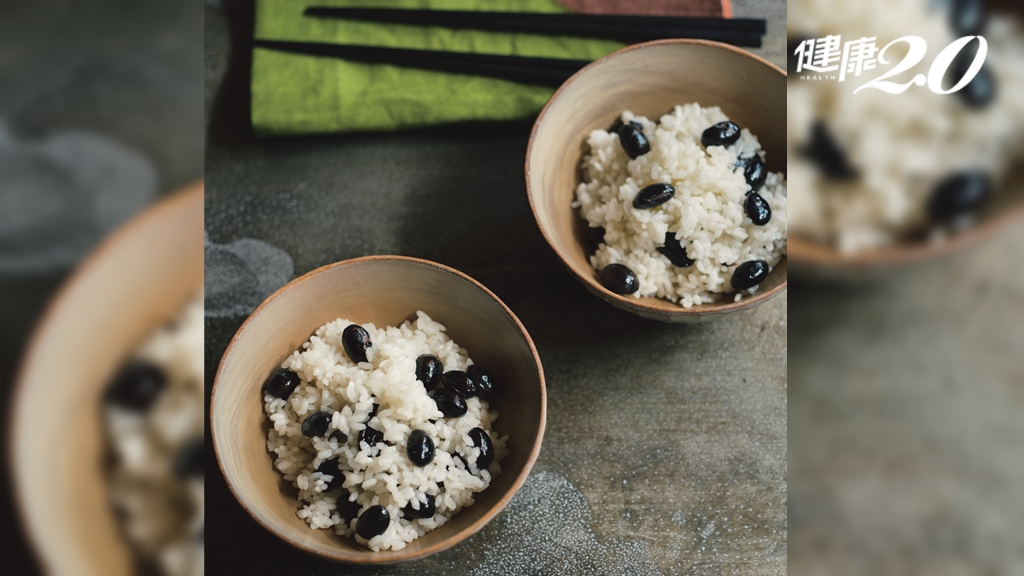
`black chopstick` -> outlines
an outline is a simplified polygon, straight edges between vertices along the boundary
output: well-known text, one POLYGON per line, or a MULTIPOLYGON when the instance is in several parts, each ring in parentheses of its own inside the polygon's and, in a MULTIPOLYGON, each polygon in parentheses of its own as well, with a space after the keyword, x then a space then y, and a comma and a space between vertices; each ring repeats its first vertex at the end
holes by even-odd
POLYGON ((366 63, 380 63, 445 72, 484 76, 504 79, 522 83, 557 87, 580 69, 591 62, 583 60, 556 59, 454 52, 387 48, 368 46, 286 41, 263 40, 257 39, 253 44, 258 47, 293 53, 330 57, 366 63))
POLYGON ((305 16, 332 18, 495 31, 577 36, 620 40, 634 42, 670 38, 689 38, 714 40, 747 47, 760 47, 763 35, 766 31, 766 21, 762 19, 740 19, 581 14, 516 13, 438 10, 312 7, 305 9, 305 16))

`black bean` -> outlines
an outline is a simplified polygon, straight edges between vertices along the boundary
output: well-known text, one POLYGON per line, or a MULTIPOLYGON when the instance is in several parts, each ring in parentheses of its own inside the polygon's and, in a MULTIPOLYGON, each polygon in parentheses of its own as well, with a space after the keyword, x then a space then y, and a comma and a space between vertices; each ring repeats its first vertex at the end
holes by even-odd
MULTIPOLYGON (((990 105, 995 99, 997 92, 997 85, 996 80, 988 66, 984 64, 977 74, 967 86, 955 93, 966 106, 975 109, 983 109, 990 105)), ((973 62, 975 50, 964 50, 957 57, 951 67, 953 77, 950 85, 947 89, 959 82, 967 72, 973 62)))
POLYGON ((931 196, 928 205, 929 214, 934 221, 946 221, 974 211, 987 200, 991 193, 992 185, 991 179, 987 174, 980 172, 962 172, 950 176, 940 182, 931 196))
POLYGON ((621 146, 630 158, 634 159, 647 153, 650 151, 650 145, 648 140, 642 131, 642 128, 639 123, 631 122, 621 126, 617 131, 621 146))
POLYGON ((343 490, 338 497, 336 505, 340 517, 346 521, 346 524, 358 516, 361 505, 356 502, 348 501, 351 495, 347 490, 343 490))
POLYGON ((482 470, 488 468, 493 461, 494 457, 494 446, 488 434, 481 428, 477 427, 472 429, 469 433, 471 439, 474 447, 479 448, 480 450, 476 463, 478 470, 482 470))
POLYGON ((353 361, 358 363, 367 361, 367 351, 372 345, 371 339, 369 333, 359 325, 353 324, 345 328, 342 335, 342 343, 345 350, 348 355, 353 361))
POLYGON ((736 290, 746 290, 761 283, 767 276, 769 272, 769 267, 766 261, 762 260, 746 261, 739 265, 733 273, 731 281, 732 287, 736 290))
POLYGON ((329 438, 335 440, 339 444, 345 444, 348 440, 348 436, 344 433, 339 430, 335 430, 330 434, 329 438))
POLYGON ((745 211, 747 215, 755 225, 762 226, 768 223, 771 218, 771 210, 769 204, 762 196, 756 193, 751 193, 746 197, 745 206, 745 211))
POLYGON ((200 437, 185 443, 179 450, 175 456, 172 463, 172 469, 175 475, 181 478, 202 478, 204 474, 204 439, 200 437))
POLYGON ((294 372, 290 370, 281 370, 271 375, 266 382, 265 387, 265 391, 278 398, 287 399, 301 382, 300 377, 294 372))
POLYGON ((167 379, 162 369, 151 363, 139 361, 130 364, 121 370, 111 383, 106 390, 106 400, 112 404, 127 409, 140 412, 148 410, 156 401, 159 396, 166 387, 167 379))
POLYGON ((301 426, 301 430, 302 434, 308 437, 321 436, 325 436, 332 420, 332 413, 324 411, 319 411, 308 416, 303 422, 301 426))
POLYGON ((446 388, 436 388, 428 394, 434 401, 437 407, 445 417, 450 418, 460 417, 466 413, 468 409, 465 400, 453 391, 446 388))
POLYGON ((762 188, 766 181, 768 173, 766 166, 761 156, 756 153, 748 158, 740 158, 739 165, 744 167, 744 176, 746 181, 751 188, 750 192, 757 192, 762 188))
POLYGON ((675 233, 670 231, 666 234, 663 246, 657 248, 658 252, 666 256, 672 264, 678 267, 690 267, 695 261, 688 257, 684 246, 682 246, 675 233))
POLYGON ((433 459, 435 454, 435 447, 434 442, 428 434, 422 430, 413 430, 410 434, 407 446, 407 454, 410 460, 418 467, 423 467, 430 463, 433 459))
POLYGON ((714 125, 704 131, 701 138, 701 142, 705 148, 713 146, 728 146, 734 144, 740 138, 741 130, 734 122, 726 121, 714 125))
POLYGON ((413 509, 411 502, 403 508, 403 516, 407 519, 411 520, 419 518, 431 518, 435 515, 436 511, 435 497, 429 494, 425 496, 427 502, 419 501, 419 509, 413 509))
POLYGON ((960 37, 981 34, 985 27, 986 21, 986 12, 983 0, 952 0, 950 8, 950 25, 953 31, 960 37))
POLYGON ((823 121, 816 121, 812 128, 810 143, 801 151, 803 155, 813 162, 816 166, 826 177, 839 181, 855 179, 859 174, 850 164, 844 152, 823 121))
POLYGON ((609 290, 615 293, 624 295, 635 293, 639 288, 639 282, 637 277, 633 271, 624 265, 613 263, 605 267, 600 273, 600 277, 603 285, 609 290))
POLYGON ((501 390, 499 383, 492 372, 475 364, 467 367, 467 373, 474 383, 476 388, 477 395, 482 399, 491 402, 500 396, 501 390))
MULTIPOLYGON (((315 469, 319 473, 333 476, 331 480, 327 482, 327 490, 332 490, 341 486, 345 480, 344 475, 339 466, 339 461, 336 457, 322 461, 315 469)), ((339 505, 341 501, 339 498, 339 505)))
POLYGON ((596 249, 600 244, 604 242, 604 238, 606 231, 604 227, 588 227, 587 237, 588 241, 592 248, 596 249))
POLYGON ((390 524, 390 516, 386 508, 379 505, 375 505, 364 511, 359 517, 356 523, 356 531, 358 535, 368 540, 385 532, 388 528, 390 524))
POLYGON ((417 378, 424 386, 427 392, 431 391, 440 383, 443 370, 443 365, 440 359, 432 355, 420 355, 416 361, 416 374, 417 378))
POLYGON ((476 395, 475 385, 466 372, 454 370, 443 373, 442 380, 444 387, 454 392, 463 398, 467 399, 476 395))
POLYGON ((371 449, 378 443, 384 443, 383 432, 377 430, 369 426, 367 426, 359 432, 358 441, 361 444, 365 442, 371 449))
POLYGON ((644 187, 637 194, 634 198, 632 204, 634 208, 641 209, 649 209, 657 207, 666 203, 675 195, 675 188, 671 184, 661 183, 655 183, 644 187))

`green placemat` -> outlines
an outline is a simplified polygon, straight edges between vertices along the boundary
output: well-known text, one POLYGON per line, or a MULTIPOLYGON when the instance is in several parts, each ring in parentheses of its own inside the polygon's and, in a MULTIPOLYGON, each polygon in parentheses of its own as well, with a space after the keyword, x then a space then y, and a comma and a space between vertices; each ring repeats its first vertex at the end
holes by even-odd
MULTIPOLYGON (((362 64, 335 59, 291 54, 255 47, 252 66, 252 123, 258 135, 277 135, 390 130, 465 121, 486 120, 496 121, 525 119, 537 113, 554 92, 553 88, 520 84, 503 80, 374 64, 362 64)), ((525 34, 497 33, 313 18, 301 15, 307 6, 392 7, 533 12, 565 12, 554 0, 386 0, 374 2, 347 0, 258 0, 256 6, 255 37, 261 39, 312 41, 408 48, 594 60, 623 46, 618 42, 525 34)))

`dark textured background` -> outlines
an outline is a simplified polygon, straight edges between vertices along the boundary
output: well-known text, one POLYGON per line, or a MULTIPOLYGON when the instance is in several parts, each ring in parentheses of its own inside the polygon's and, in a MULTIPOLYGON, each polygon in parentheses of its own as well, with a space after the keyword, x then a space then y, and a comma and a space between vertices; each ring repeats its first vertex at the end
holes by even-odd
MULTIPOLYGON (((296 276, 327 263, 368 254, 402 254, 435 260, 466 272, 492 289, 519 317, 534 338, 546 370, 549 396, 548 428, 536 469, 509 509, 462 545, 426 560, 377 569, 338 565, 295 551, 254 523, 235 501, 217 472, 207 474, 207 565, 210 573, 301 574, 782 574, 786 571, 787 487, 786 440, 787 299, 784 295, 751 312, 703 326, 675 326, 646 321, 614 309, 591 295, 563 269, 538 232, 525 196, 523 163, 530 124, 466 125, 399 133, 256 140, 248 127, 246 40, 251 33, 251 13, 245 2, 210 3, 206 12, 207 230, 214 251, 243 238, 256 239, 231 262, 207 263, 208 297, 223 298, 244 287, 229 281, 240 270, 256 279, 258 256, 279 249, 290 255, 296 276)), ((770 33, 760 53, 782 66, 785 2, 735 2, 735 16, 768 17, 770 33)), ((207 381, 211 379, 226 344, 244 318, 221 314, 207 318, 207 381)))

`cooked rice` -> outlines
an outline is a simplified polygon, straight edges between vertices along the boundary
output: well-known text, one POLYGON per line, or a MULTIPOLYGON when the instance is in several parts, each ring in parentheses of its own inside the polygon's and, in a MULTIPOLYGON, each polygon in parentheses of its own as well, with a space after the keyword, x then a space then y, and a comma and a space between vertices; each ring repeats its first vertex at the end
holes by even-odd
MULTIPOLYGON (((591 227, 605 227, 604 241, 591 258, 591 265, 599 271, 611 263, 625 264, 638 276, 640 288, 634 296, 653 296, 677 302, 685 307, 717 301, 724 293, 734 292, 730 282, 735 267, 750 260, 764 260, 773 268, 786 253, 787 203, 785 175, 771 172, 760 192, 772 210, 772 218, 765 226, 756 226, 744 212, 744 199, 750 187, 736 161, 757 154, 765 156, 756 137, 744 128, 739 141, 729 147, 713 146, 705 150, 700 141, 705 129, 729 119, 718 106, 704 108, 695 103, 676 107, 656 123, 627 111, 621 115, 622 122, 638 121, 650 142, 650 152, 631 160, 624 151, 615 133, 597 129, 588 136, 589 154, 583 158, 584 180, 577 188, 575 205, 591 227), (671 183, 676 189, 675 196, 664 205, 651 210, 633 208, 632 201, 641 188, 653 182, 671 183), (694 264, 686 268, 672 265, 668 258, 657 251, 669 231, 674 232, 694 264)), ((754 294, 756 286, 744 292, 754 294)))
POLYGON ((352 322, 340 318, 326 324, 280 365, 298 374, 303 382, 285 400, 265 393, 265 410, 274 426, 268 433, 267 449, 275 455, 274 465, 297 490, 301 507, 296 513, 314 529, 333 529, 337 535, 351 536, 374 551, 400 549, 420 536, 444 524, 461 509, 474 503, 473 495, 485 489, 501 469, 499 463, 507 453, 505 446, 508 437, 497 438, 490 428, 499 414, 477 397, 467 399, 468 412, 459 418, 444 418, 416 375, 416 358, 429 353, 441 359, 445 370, 464 370, 472 363, 467 353, 445 334, 445 327, 419 311, 416 320, 394 327, 377 328, 372 324, 362 324, 373 344, 368 353, 368 362, 355 364, 344 351, 341 334, 352 322), (386 507, 392 521, 385 532, 368 541, 355 533, 355 519, 345 523, 337 510, 337 498, 347 490, 362 512, 376 504, 386 507), (323 410, 333 412, 331 428, 347 435, 348 441, 341 444, 332 438, 306 437, 300 431, 305 416, 323 410), (426 467, 416 467, 405 454, 408 436, 415 429, 426 431, 435 442, 435 457, 426 467), (475 468, 480 449, 474 447, 468 433, 479 426, 491 435, 495 453, 493 462, 485 471, 475 468), (345 476, 343 487, 325 492, 330 477, 314 470, 321 462, 336 457, 345 476), (435 496, 436 512, 433 518, 406 520, 401 511, 410 501, 417 510, 426 495, 435 496), (388 446, 357 444, 359 432, 368 426, 382 432, 388 446), (461 453, 466 462, 452 458, 456 452, 461 453), (370 417, 374 404, 380 405, 376 414, 370 417))
POLYGON ((110 405, 105 407, 104 416, 109 444, 115 458, 110 474, 110 494, 114 505, 122 514, 122 527, 129 542, 140 557, 156 566, 167 576, 201 576, 204 571, 204 487, 202 477, 181 479, 173 473, 173 461, 184 445, 204 435, 203 411, 204 329, 202 294, 194 298, 171 324, 160 329, 141 345, 133 357, 159 367, 167 375, 167 386, 149 410, 141 412, 110 405))

